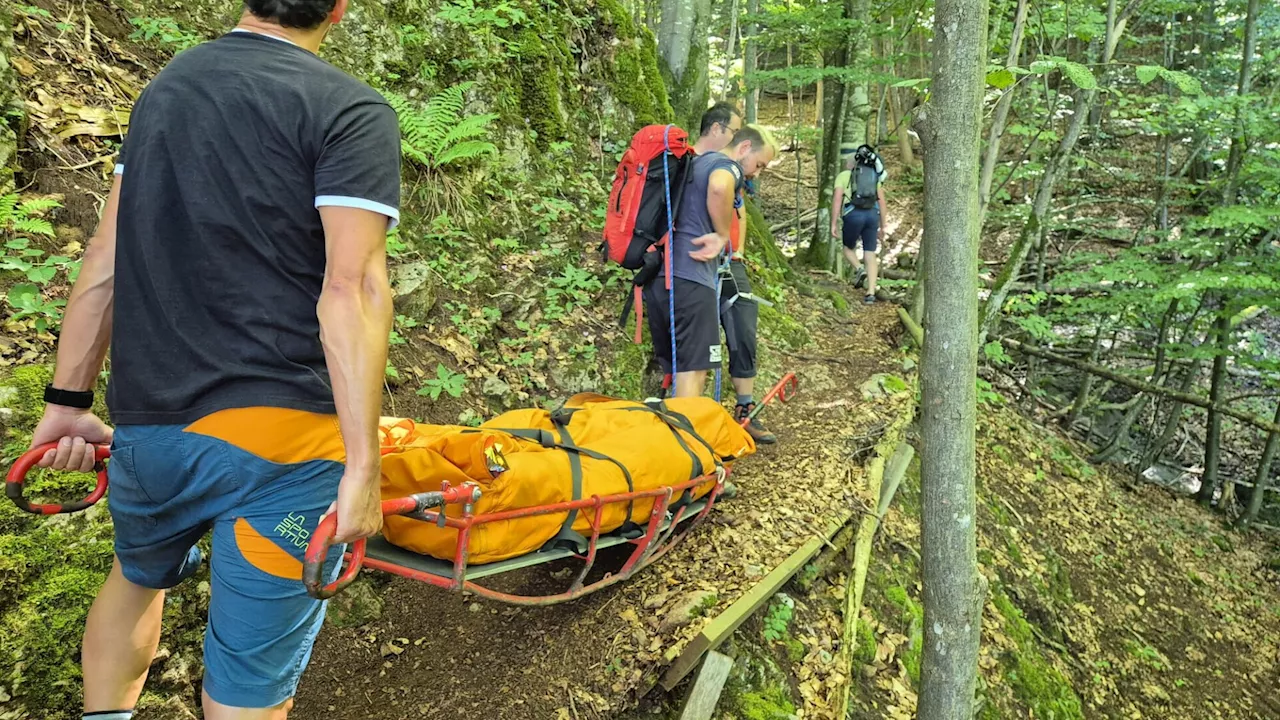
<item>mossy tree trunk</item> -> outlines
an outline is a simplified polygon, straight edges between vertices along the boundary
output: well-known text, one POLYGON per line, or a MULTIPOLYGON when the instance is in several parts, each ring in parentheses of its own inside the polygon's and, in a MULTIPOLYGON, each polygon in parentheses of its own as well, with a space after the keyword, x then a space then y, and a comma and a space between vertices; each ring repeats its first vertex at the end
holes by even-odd
POLYGON ((663 0, 658 37, 658 46, 676 123, 690 132, 695 132, 702 114, 706 109, 710 95, 709 80, 709 48, 708 29, 711 18, 711 0, 663 0))
MULTIPOLYGON (((841 159, 839 150, 847 132, 846 128, 851 106, 856 100, 857 91, 853 84, 843 81, 833 81, 833 86, 825 113, 821 146, 817 155, 818 206, 816 223, 807 253, 799 258, 805 263, 819 267, 827 267, 830 241, 830 206, 834 192, 835 179, 839 172, 841 159)), ((850 27, 844 48, 836 53, 829 67, 845 67, 853 63, 859 52, 867 52, 861 33, 855 27, 850 27)), ((867 18, 868 0, 846 0, 844 4, 844 18, 867 18)), ((862 83, 862 104, 866 106, 866 85, 862 83)))
POLYGON ((777 243, 756 201, 749 198, 745 204, 747 217, 744 249, 749 258, 758 262, 768 278, 768 282, 773 282, 775 278, 787 281, 794 280, 794 273, 786 257, 777 243))
POLYGON ((973 715, 985 583, 976 569, 975 440, 978 307, 977 303, 979 227, 978 176, 986 54, 987 0, 937 0, 931 98, 917 114, 916 126, 922 142, 924 165, 924 213, 923 272, 927 278, 921 374, 922 467, 922 566, 925 634, 918 711, 920 720, 970 720, 973 715))
MULTIPOLYGON (((746 87, 746 96, 745 119, 747 123, 756 123, 758 115, 758 107, 760 90, 755 84, 755 74, 757 62, 757 44, 756 35, 758 31, 758 25, 753 20, 746 27, 743 46, 744 52, 744 80, 746 87)), ((748 0, 748 13, 753 19, 759 12, 759 0, 748 0)))

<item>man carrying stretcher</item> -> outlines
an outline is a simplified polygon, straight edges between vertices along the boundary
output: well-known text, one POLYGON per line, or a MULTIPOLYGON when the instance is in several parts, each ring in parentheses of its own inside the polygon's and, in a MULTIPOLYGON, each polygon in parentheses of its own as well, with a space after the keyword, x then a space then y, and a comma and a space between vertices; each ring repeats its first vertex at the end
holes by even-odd
POLYGON ((68 304, 45 412, 32 444, 59 443, 40 462, 48 468, 90 470, 94 443, 112 442, 110 509, 115 527, 115 563, 89 614, 82 653, 85 718, 130 720, 159 640, 165 591, 193 573, 202 561, 196 542, 213 530, 212 589, 205 645, 204 710, 208 720, 285 718, 323 619, 325 604, 308 596, 301 580, 307 537, 323 514, 336 513, 339 543, 375 535, 382 527, 378 423, 392 309, 385 257, 385 234, 398 219, 400 148, 397 116, 378 93, 315 56, 329 29, 344 16, 348 0, 245 0, 246 11, 234 32, 180 54, 148 85, 136 104, 107 204, 68 304), (88 410, 109 345, 112 359, 108 401, 115 433, 88 410))

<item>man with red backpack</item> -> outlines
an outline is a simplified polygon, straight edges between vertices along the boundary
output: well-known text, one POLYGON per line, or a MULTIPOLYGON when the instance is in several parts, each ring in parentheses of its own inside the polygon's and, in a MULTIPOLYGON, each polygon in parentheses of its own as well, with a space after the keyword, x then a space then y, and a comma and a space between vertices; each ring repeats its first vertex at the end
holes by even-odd
POLYGON ((703 395, 707 372, 722 363, 717 292, 718 272, 724 250, 728 247, 738 199, 745 180, 767 166, 777 152, 777 142, 765 131, 749 127, 737 132, 725 152, 709 152, 689 160, 678 214, 674 219, 674 231, 668 247, 671 275, 669 288, 663 273, 649 280, 643 290, 655 355, 664 372, 673 373, 674 397, 694 397, 703 395))

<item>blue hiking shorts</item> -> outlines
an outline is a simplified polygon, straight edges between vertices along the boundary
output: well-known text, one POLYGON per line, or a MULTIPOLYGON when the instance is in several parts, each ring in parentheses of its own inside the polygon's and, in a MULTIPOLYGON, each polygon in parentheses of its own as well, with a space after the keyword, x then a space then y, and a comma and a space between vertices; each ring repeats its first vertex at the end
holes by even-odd
POLYGON ((843 215, 843 231, 842 238, 844 247, 851 250, 857 250, 859 239, 863 251, 870 253, 878 252, 878 234, 880 218, 879 210, 875 208, 863 209, 851 208, 843 215))
MULTIPOLYGON (((247 408, 219 411, 189 425, 123 425, 116 427, 109 464, 109 506, 115 529, 115 551, 125 577, 135 585, 167 590, 195 572, 201 562, 196 543, 212 529, 211 594, 204 648, 204 690, 219 704, 243 708, 272 708, 293 696, 323 621, 326 604, 307 595, 301 579, 304 551, 321 515, 335 499, 343 469, 344 452, 336 417, 276 408, 247 408)), ((342 548, 332 549, 326 566, 330 577, 335 577, 342 548)))

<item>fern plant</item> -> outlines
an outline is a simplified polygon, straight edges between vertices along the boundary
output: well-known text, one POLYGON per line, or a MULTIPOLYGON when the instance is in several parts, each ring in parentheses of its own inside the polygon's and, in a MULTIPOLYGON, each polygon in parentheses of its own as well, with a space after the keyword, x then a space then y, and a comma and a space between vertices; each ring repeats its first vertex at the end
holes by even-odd
POLYGON ((20 321, 30 319, 33 327, 40 334, 59 324, 65 300, 48 300, 42 289, 64 268, 71 275, 78 267, 70 258, 47 254, 44 250, 32 246, 32 236, 57 237, 52 224, 40 216, 62 205, 57 199, 50 197, 36 198, 23 201, 17 193, 0 196, 0 241, 4 241, 0 253, 0 271, 12 271, 23 274, 28 282, 13 284, 4 298, 12 311, 10 319, 20 321))
POLYGON ((428 170, 438 170, 481 157, 497 155, 497 146, 483 139, 491 122, 497 118, 496 114, 464 115, 464 94, 474 83, 465 82, 448 88, 434 96, 421 108, 404 96, 388 93, 386 98, 398 115, 402 137, 402 151, 405 157, 428 170))
POLYGON ((489 125, 498 117, 494 114, 464 115, 464 94, 474 83, 466 82, 447 88, 434 96, 423 106, 397 94, 387 93, 386 98, 397 114, 401 131, 403 157, 421 169, 427 181, 418 184, 421 199, 428 216, 444 214, 465 217, 466 194, 451 171, 467 162, 498 154, 497 146, 485 139, 489 125))
POLYGON ((54 237, 55 233, 51 223, 39 216, 62 205, 54 198, 38 198, 22 202, 19 195, 15 193, 0 197, 0 229, 5 235, 14 234, 41 235, 54 237))

